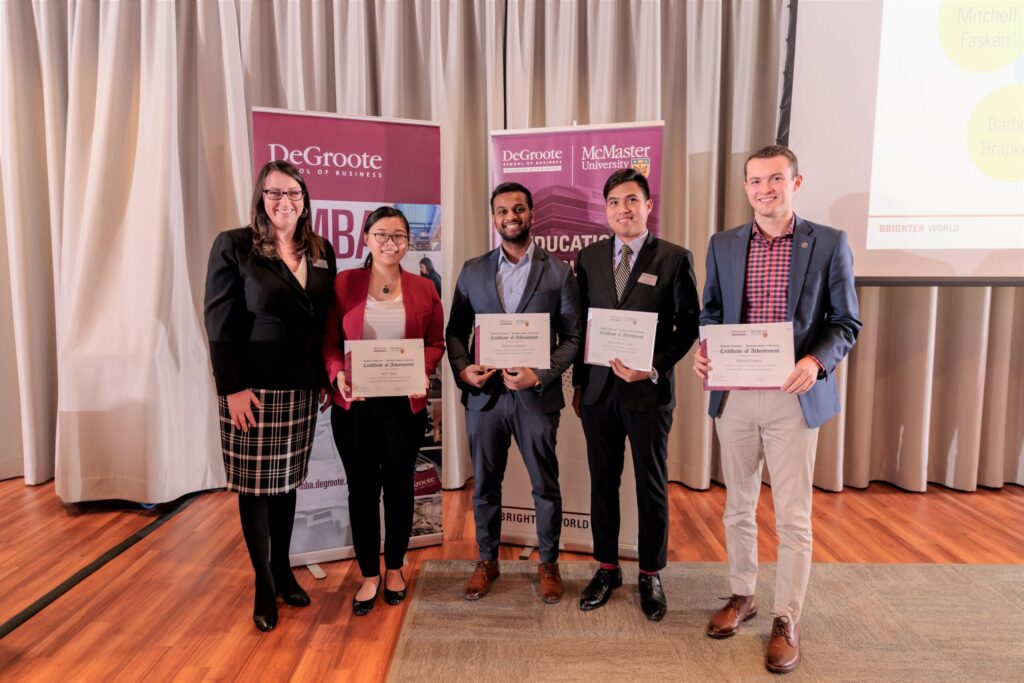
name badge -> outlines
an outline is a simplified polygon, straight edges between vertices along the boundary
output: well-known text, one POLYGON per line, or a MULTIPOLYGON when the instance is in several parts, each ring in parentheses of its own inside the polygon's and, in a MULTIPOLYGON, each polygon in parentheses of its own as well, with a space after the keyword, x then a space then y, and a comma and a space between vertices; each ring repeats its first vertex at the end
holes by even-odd
POLYGON ((317 268, 328 269, 328 264, 325 259, 317 259, 313 261, 313 266, 317 268))
POLYGON ((656 285, 658 278, 657 276, 649 273, 643 273, 638 279, 638 283, 646 285, 652 286, 656 285))

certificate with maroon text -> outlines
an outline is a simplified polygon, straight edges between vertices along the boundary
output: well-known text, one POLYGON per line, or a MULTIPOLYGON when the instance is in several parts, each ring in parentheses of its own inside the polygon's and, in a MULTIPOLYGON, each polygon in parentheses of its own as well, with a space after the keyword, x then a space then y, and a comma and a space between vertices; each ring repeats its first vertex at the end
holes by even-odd
POLYGON ((792 322, 758 324, 729 324, 700 326, 701 349, 712 367, 703 385, 705 390, 779 390, 792 372, 795 365, 792 322))
POLYGON ((426 393, 426 380, 423 339, 366 340, 346 340, 345 345, 347 373, 353 397, 377 397, 418 395, 426 393))

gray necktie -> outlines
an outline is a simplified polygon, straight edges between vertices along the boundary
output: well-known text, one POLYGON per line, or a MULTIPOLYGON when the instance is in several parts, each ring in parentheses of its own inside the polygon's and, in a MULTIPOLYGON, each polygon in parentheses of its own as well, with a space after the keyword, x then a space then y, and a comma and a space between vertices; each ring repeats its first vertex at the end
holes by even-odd
POLYGON ((623 245, 621 250, 619 262, 614 274, 614 278, 617 297, 617 301, 621 302, 626 285, 629 277, 631 266, 630 258, 632 251, 629 245, 623 245))

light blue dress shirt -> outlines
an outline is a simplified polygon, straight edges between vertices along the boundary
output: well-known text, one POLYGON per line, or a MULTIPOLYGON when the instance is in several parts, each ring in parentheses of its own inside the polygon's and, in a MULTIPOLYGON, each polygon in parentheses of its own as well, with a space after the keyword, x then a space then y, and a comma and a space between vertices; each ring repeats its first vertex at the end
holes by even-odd
POLYGON ((496 282, 499 299, 506 313, 514 313, 518 307, 524 292, 532 262, 532 258, 536 244, 532 240, 527 251, 518 263, 512 263, 507 257, 503 248, 499 247, 499 261, 496 276, 496 282))
MULTIPOLYGON (((631 271, 636 262, 638 254, 645 243, 650 232, 645 229, 643 233, 635 238, 629 243, 632 251, 629 266, 631 271)), ((621 250, 625 243, 621 241, 619 237, 615 235, 613 246, 613 257, 612 272, 615 273, 621 258, 621 250)))

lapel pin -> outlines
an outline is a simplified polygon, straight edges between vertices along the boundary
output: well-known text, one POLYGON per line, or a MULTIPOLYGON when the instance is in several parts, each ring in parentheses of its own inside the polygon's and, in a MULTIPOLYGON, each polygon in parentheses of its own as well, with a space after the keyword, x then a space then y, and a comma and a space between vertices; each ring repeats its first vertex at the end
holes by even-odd
POLYGON ((806 242, 802 242, 801 245, 802 248, 806 248, 808 247, 808 243, 805 241, 806 242))

